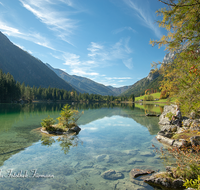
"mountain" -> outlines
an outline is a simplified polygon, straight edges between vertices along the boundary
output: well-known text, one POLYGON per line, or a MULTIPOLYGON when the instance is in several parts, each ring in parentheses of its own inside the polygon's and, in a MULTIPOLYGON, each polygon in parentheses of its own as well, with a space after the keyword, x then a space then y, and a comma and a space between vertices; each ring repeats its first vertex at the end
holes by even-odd
POLYGON ((120 95, 124 92, 128 90, 131 86, 125 86, 117 88, 110 86, 107 87, 110 88, 114 93, 115 91, 116 95, 120 95))
POLYGON ((39 86, 47 88, 49 86, 57 88, 64 89, 70 91, 74 89, 72 86, 59 77, 41 61, 38 59, 34 57, 27 52, 21 49, 17 46, 12 43, 4 34, 0 32, 0 69, 5 73, 9 72, 13 76, 15 80, 25 84, 26 85, 39 87, 39 86))
POLYGON ((103 95, 117 95, 116 93, 109 88, 105 86, 102 84, 95 82, 94 81, 87 78, 74 75, 70 75, 62 70, 60 69, 56 69, 51 66, 52 65, 46 64, 51 70, 52 70, 60 77, 72 86, 78 91, 82 93, 96 94, 103 95))
POLYGON ((141 95, 144 95, 145 94, 145 90, 153 88, 154 89, 160 90, 159 89, 159 81, 163 80, 162 79, 162 75, 159 74, 159 71, 157 71, 151 70, 148 76, 138 81, 134 84, 126 91, 121 94, 122 95, 127 96, 131 96, 129 95, 133 94, 137 97, 141 95))

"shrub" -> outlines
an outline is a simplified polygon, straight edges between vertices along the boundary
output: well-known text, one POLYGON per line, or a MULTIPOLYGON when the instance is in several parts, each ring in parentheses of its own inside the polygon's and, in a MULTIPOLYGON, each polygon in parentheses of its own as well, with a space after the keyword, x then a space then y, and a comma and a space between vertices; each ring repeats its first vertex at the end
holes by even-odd
POLYGON ((198 175, 198 179, 191 180, 193 179, 190 180, 186 179, 186 181, 183 186, 185 186, 187 188, 191 188, 200 189, 200 175, 198 175))
POLYGON ((152 95, 148 95, 143 97, 145 98, 142 100, 147 101, 153 101, 154 99, 152 95))
POLYGON ((169 120, 172 120, 172 116, 175 115, 171 112, 168 112, 166 115, 167 118, 168 116, 169 120))
POLYGON ((77 110, 72 110, 68 104, 66 104, 62 109, 61 113, 60 114, 61 116, 57 118, 59 122, 59 125, 64 127, 71 128, 74 126, 76 126, 76 122, 80 117, 79 111, 77 110))
POLYGON ((41 123, 42 127, 43 127, 47 130, 52 130, 53 127, 51 126, 54 125, 56 121, 55 120, 54 121, 52 117, 51 119, 49 115, 48 117, 44 119, 43 118, 41 123))
POLYGON ((195 184, 193 183, 200 185, 197 182, 198 179, 199 181, 200 171, 200 145, 196 145, 198 146, 192 146, 192 149, 191 149, 187 147, 183 147, 182 149, 178 149, 177 147, 173 148, 168 148, 168 150, 162 150, 164 149, 158 150, 156 147, 156 152, 162 155, 162 158, 165 158, 165 160, 170 160, 172 159, 167 159, 171 157, 172 155, 175 159, 176 163, 176 167, 172 169, 172 174, 173 178, 182 178, 185 182, 185 184, 190 185, 195 184))
POLYGON ((162 92, 161 90, 160 99, 165 99, 169 97, 169 94, 166 90, 163 90, 162 92))

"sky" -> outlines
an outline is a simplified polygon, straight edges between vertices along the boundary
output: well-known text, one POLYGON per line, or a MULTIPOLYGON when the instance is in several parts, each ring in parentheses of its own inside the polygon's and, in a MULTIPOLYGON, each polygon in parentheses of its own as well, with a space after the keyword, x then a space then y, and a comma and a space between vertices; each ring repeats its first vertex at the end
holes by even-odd
POLYGON ((85 77, 107 86, 120 87, 130 85, 145 77, 147 77, 151 69, 151 63, 155 62, 162 61, 166 53, 163 48, 153 47, 149 42, 150 40, 159 40, 164 35, 166 35, 166 30, 158 27, 156 20, 162 19, 158 17, 155 11, 166 6, 157 0, 0 0, 0 31, 4 34, 16 45, 42 61, 49 64, 55 68, 61 69, 71 75, 76 75, 85 77))

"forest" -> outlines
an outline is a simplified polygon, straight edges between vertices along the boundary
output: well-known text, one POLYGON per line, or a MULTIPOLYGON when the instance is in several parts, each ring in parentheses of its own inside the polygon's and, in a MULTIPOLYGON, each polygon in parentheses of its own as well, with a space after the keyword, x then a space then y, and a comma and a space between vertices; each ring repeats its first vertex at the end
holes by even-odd
POLYGON ((68 91, 63 89, 48 87, 49 88, 38 87, 40 88, 34 87, 36 86, 30 87, 28 84, 27 87, 23 81, 22 85, 20 82, 14 80, 14 77, 8 72, 7 74, 2 72, 2 70, 0 70, 0 103, 16 103, 21 101, 26 102, 31 102, 34 100, 41 100, 48 101, 46 100, 57 101, 75 101, 94 102, 105 101, 109 102, 116 101, 123 101, 134 100, 134 95, 133 95, 129 97, 130 98, 126 97, 104 96, 96 94, 82 93, 77 93, 76 91, 72 90, 73 91, 68 91))

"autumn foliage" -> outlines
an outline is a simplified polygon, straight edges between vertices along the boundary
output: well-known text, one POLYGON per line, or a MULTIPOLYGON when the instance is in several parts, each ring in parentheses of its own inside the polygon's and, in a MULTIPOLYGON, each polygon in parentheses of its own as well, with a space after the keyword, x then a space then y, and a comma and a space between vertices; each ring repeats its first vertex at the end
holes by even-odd
POLYGON ((164 77, 160 87, 164 95, 168 93, 170 97, 175 97, 177 101, 180 105, 181 109, 184 113, 188 113, 192 111, 198 112, 200 107, 200 65, 200 24, 199 20, 200 16, 200 0, 181 0, 177 1, 171 0, 159 0, 168 6, 157 11, 159 16, 162 16, 162 20, 158 22, 160 27, 166 28, 168 32, 167 36, 163 35, 160 40, 149 41, 152 45, 165 46, 167 51, 170 52, 175 53, 170 63, 161 63, 160 71, 164 77))

